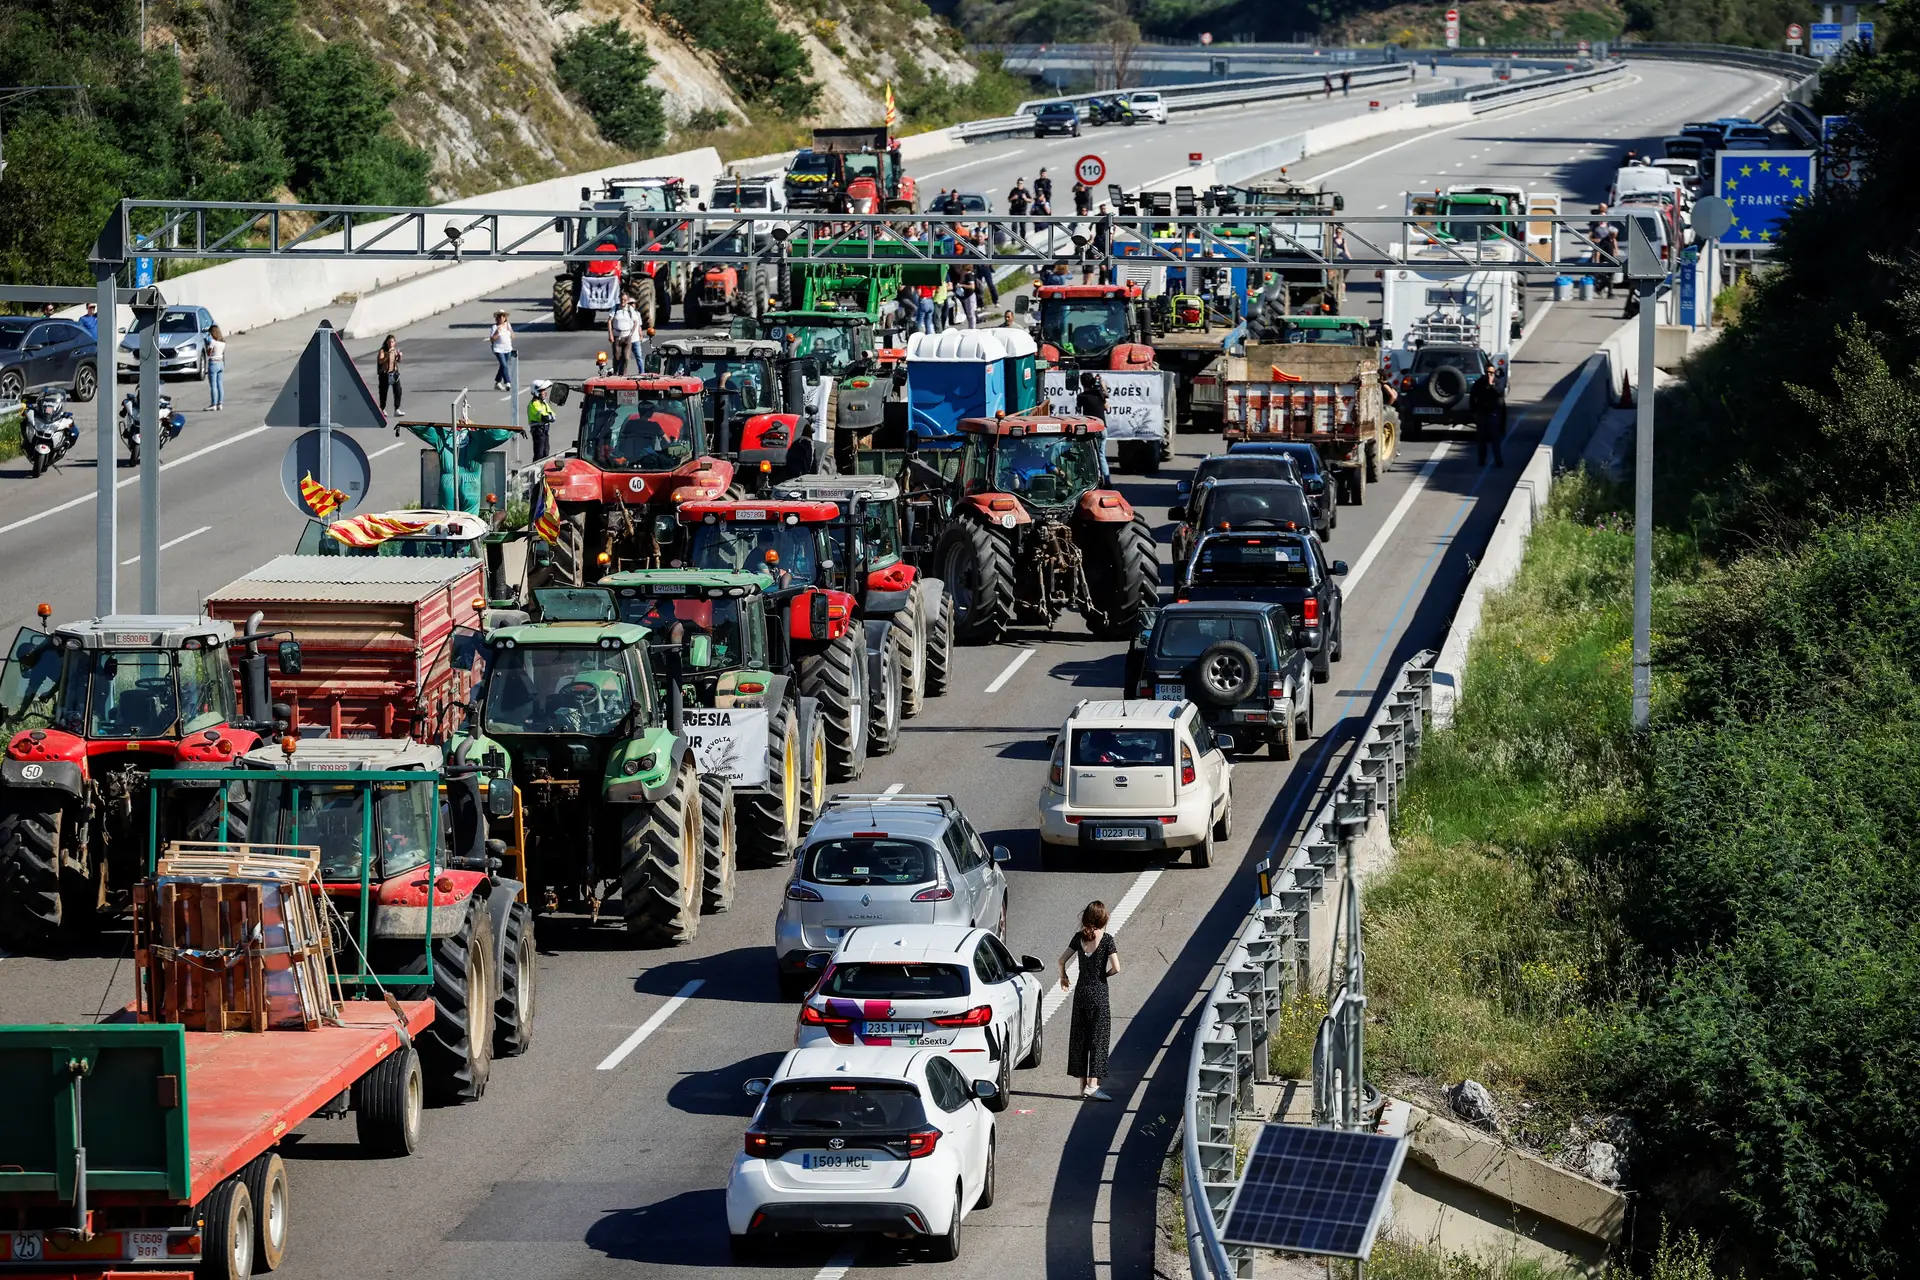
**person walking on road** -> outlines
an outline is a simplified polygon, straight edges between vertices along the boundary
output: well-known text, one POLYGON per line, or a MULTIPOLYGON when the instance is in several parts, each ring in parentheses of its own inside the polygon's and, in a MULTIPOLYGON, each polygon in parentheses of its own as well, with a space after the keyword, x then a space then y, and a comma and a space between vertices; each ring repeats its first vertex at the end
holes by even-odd
POLYGON ((224 409, 224 372, 226 344, 221 326, 215 325, 209 329, 207 347, 207 373, 210 397, 209 411, 219 411, 224 409))
POLYGON ((1121 971, 1116 943, 1106 931, 1110 914, 1102 901, 1092 901, 1083 911, 1079 930, 1072 936, 1059 960, 1060 986, 1073 992, 1067 1063, 1068 1074, 1081 1079, 1083 1100, 1111 1101, 1111 1095, 1099 1087, 1100 1079, 1107 1074, 1111 1023, 1111 1012, 1108 979, 1121 971), (1069 962, 1077 963, 1077 971, 1070 983, 1068 972, 1069 962))
POLYGON ((613 369, 616 376, 625 375, 628 358, 633 350, 633 344, 639 330, 640 318, 630 299, 623 293, 619 306, 609 315, 607 333, 612 355, 613 369))
POLYGON ((1108 398, 1103 385, 1095 372, 1089 370, 1081 372, 1079 387, 1076 399, 1076 412, 1083 416, 1094 418, 1104 423, 1108 412, 1108 398))
POLYGON ((1341 84, 1341 91, 1343 96, 1350 96, 1350 87, 1352 75, 1351 71, 1343 71, 1340 78, 1341 84))
POLYGON ((1333 84, 1331 74, 1323 74, 1323 83, 1327 98, 1333 96, 1333 84))
POLYGON ((1485 466, 1490 445, 1496 468, 1505 467, 1502 445, 1506 424, 1505 406, 1495 379, 1493 365, 1488 361, 1486 369, 1474 383, 1469 392, 1470 407, 1474 415, 1477 465, 1485 466))
POLYGON ((403 356, 395 334, 389 333, 383 341, 376 355, 377 382, 380 408, 383 414, 387 411, 389 392, 391 392, 393 413, 398 414, 402 412, 402 388, 400 368, 403 356))
POLYGON ((1048 171, 1043 167, 1038 172, 1033 185, 1033 196, 1036 201, 1044 201, 1050 204, 1053 193, 1053 186, 1052 181, 1048 176, 1048 171))
POLYGON ((550 379, 541 378, 534 381, 531 388, 531 396, 528 407, 528 424, 533 446, 533 461, 539 461, 550 455, 550 430, 555 417, 555 410, 546 397, 553 384, 550 379))
POLYGON ((512 376, 511 363, 514 358, 514 336, 507 312, 498 310, 494 314, 494 323, 489 335, 490 348, 497 361, 495 386, 497 390, 510 390, 512 386, 512 376))
MULTIPOLYGON (((1607 218, 1608 206, 1603 203, 1594 208, 1595 221, 1590 225, 1589 236, 1598 254, 1617 259, 1619 251, 1619 235, 1617 225, 1607 218)), ((1611 269, 1596 270, 1597 282, 1603 290, 1606 298, 1614 298, 1615 274, 1611 269)))
MULTIPOLYGON (((1027 215, 1031 202, 1031 197, 1023 179, 1017 179, 1007 198, 1008 213, 1015 218, 1021 218, 1027 215)), ((1012 235, 1022 237, 1026 236, 1026 223, 1017 221, 1011 224, 1012 235)))

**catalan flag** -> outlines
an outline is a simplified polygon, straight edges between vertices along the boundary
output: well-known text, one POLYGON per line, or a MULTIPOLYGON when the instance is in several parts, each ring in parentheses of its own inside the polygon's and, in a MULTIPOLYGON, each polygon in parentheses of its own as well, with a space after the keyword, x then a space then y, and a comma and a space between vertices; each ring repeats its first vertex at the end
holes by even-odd
POLYGON ((543 475, 532 496, 530 523, 534 534, 547 542, 557 544, 560 536, 557 500, 548 482, 543 475))
POLYGON ((367 514, 343 520, 330 526, 328 530, 329 536, 342 543, 357 549, 366 549, 380 544, 395 537, 419 532, 435 521, 429 516, 418 516, 367 514))
POLYGON ((348 495, 344 492, 323 486, 309 472, 303 476, 300 485, 301 498, 315 515, 324 519, 336 511, 347 501, 348 495))
POLYGON ((884 122, 890 136, 897 121, 897 111, 893 91, 889 80, 886 86, 885 95, 885 111, 884 122))

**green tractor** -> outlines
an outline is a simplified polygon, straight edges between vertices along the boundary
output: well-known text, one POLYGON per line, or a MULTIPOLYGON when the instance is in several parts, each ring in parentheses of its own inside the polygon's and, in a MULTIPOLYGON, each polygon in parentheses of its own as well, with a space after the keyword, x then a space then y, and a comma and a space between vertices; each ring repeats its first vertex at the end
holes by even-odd
POLYGON ((725 911, 732 901, 735 867, 732 787, 724 777, 701 777, 683 724, 680 682, 655 673, 646 627, 619 622, 603 589, 538 588, 532 601, 540 621, 493 629, 486 637, 484 685, 477 714, 482 756, 496 750, 505 757, 524 809, 527 894, 541 911, 582 911, 597 920, 604 901, 617 889, 626 930, 642 946, 673 946, 693 940, 702 914, 725 911))
MULTIPOLYGON (((876 343, 877 311, 817 310, 784 310, 734 321, 733 337, 766 340, 781 344, 784 362, 801 366, 805 372, 801 384, 807 416, 831 426, 836 469, 853 470, 863 438, 870 438, 885 423, 887 402, 893 390, 893 378, 881 369, 876 343)), ((801 412, 790 394, 788 411, 801 412)))
POLYGON ((628 571, 605 576, 598 585, 611 593, 620 621, 647 627, 654 651, 680 652, 679 676, 686 730, 702 779, 725 778, 732 784, 738 827, 738 859, 743 866, 770 867, 788 862, 825 803, 828 771, 825 723, 815 697, 801 695, 793 646, 781 626, 772 577, 756 573, 678 568, 628 571))

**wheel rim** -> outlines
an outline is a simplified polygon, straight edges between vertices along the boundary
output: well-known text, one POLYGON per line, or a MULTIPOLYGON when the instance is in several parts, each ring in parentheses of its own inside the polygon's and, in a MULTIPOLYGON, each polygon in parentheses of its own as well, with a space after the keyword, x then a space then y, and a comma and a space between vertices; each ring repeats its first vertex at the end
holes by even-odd
POLYGON ((478 1029, 477 1025, 481 1020, 481 1011, 492 1009, 490 977, 487 954, 476 946, 470 949, 469 962, 469 1056, 476 1074, 490 1064, 492 1036, 478 1029))
POLYGON ((816 733, 813 737, 813 757, 812 808, 816 811, 823 807, 827 764, 824 733, 816 733))
POLYGON ((951 594, 956 619, 963 620, 969 615, 973 597, 973 589, 967 578, 968 558, 963 547, 955 546, 949 553, 942 567, 943 575, 951 594))
POLYGON ((76 386, 76 394, 78 398, 85 399, 90 398, 97 386, 95 371, 90 367, 82 367, 77 377, 76 386))
POLYGON ((786 840, 789 846, 797 839, 799 816, 799 776, 797 743, 790 725, 784 744, 782 763, 783 820, 786 840))
POLYGON ((423 1079, 415 1060, 407 1074, 405 1084, 405 1127, 410 1140, 417 1132, 423 1105, 423 1079))
POLYGON ((252 1271, 254 1226, 252 1205, 243 1199, 234 1209, 229 1249, 231 1275, 241 1277, 251 1276, 252 1271))
POLYGON ((519 1018, 523 1029, 530 1028, 534 1019, 536 991, 536 953, 531 936, 531 918, 524 923, 520 943, 518 964, 519 976, 519 1018))
POLYGON ((1206 666, 1205 677, 1210 688, 1223 696, 1239 688, 1246 678, 1245 664, 1234 654, 1222 654, 1217 656, 1206 666))
POLYGON ((700 849, 703 836, 699 799, 696 789, 686 810, 687 820, 683 822, 680 856, 681 868, 681 904, 684 911, 696 912, 701 878, 695 870, 700 864, 700 849))

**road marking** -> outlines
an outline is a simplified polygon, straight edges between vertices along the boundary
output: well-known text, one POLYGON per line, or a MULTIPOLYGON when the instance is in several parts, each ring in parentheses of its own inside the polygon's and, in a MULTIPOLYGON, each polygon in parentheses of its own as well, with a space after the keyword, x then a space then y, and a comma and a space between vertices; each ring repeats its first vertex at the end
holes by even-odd
POLYGON ((1342 585, 1343 593, 1348 596, 1355 590, 1385 544, 1404 518, 1448 452, 1451 445, 1445 442, 1438 444, 1392 512, 1367 546, 1358 561, 1352 565, 1342 585))
POLYGON ((1030 660, 1036 651, 1032 648, 1027 648, 1020 651, 994 680, 986 687, 985 692, 989 694, 998 692, 1025 663, 1030 660))
MULTIPOLYGON (((212 526, 203 526, 188 533, 161 544, 158 549, 162 551, 169 549, 189 539, 210 531, 212 526)), ((131 558, 121 561, 122 568, 137 563, 142 557, 137 555, 131 558)))
POLYGON ((402 448, 407 442, 402 440, 388 446, 370 455, 369 460, 375 459, 393 451, 402 448))
MULTIPOLYGON (((273 428, 263 425, 248 430, 180 457, 161 463, 160 470, 165 471, 273 428)), ((90 490, 85 494, 30 516, 0 527, 0 534, 23 528, 49 516, 77 507, 95 499, 96 491, 90 490)), ((138 483, 139 476, 135 475, 115 482, 116 491, 138 483)), ((108 459, 110 465, 117 465, 117 458, 108 459)))
POLYGON ((946 168, 918 175, 918 180, 922 181, 982 164, 1006 160, 1026 153, 1030 149, 1023 147, 1015 150, 981 158, 946 168))
POLYGON ((857 1262, 859 1257, 859 1249, 855 1247, 836 1254, 833 1259, 817 1272, 813 1280, 842 1280, 857 1262))
POLYGON ((616 1067, 635 1050, 697 991, 704 983, 704 979, 695 979, 690 981, 651 1016, 615 1050, 599 1063, 597 1069, 603 1071, 610 1070, 616 1067))
POLYGON ((905 783, 901 782, 892 784, 881 793, 885 796, 893 796, 898 794, 904 790, 905 783))
MULTIPOLYGON (((1117 934, 1145 898, 1150 890, 1164 872, 1163 867, 1151 867, 1141 872, 1132 885, 1110 912, 1107 930, 1108 935, 1117 934)), ((1062 989, 1058 984, 1051 984, 1043 1004, 1041 1019, 1043 1026, 1071 996, 1071 987, 1062 989)), ((1070 968, 1069 979, 1073 976, 1070 968)))

